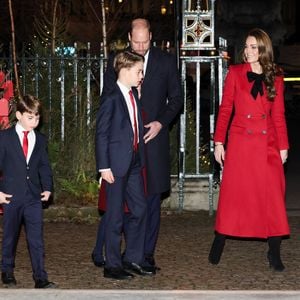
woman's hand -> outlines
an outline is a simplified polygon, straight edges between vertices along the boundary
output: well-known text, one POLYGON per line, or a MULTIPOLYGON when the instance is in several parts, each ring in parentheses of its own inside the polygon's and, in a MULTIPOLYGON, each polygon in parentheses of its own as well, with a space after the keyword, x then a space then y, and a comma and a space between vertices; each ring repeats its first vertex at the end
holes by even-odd
POLYGON ((223 163, 225 158, 225 152, 223 144, 215 144, 215 146, 214 155, 216 160, 221 166, 222 167, 223 167, 223 163))
POLYGON ((280 154, 282 162, 282 164, 286 163, 287 162, 288 154, 288 150, 280 150, 280 154))

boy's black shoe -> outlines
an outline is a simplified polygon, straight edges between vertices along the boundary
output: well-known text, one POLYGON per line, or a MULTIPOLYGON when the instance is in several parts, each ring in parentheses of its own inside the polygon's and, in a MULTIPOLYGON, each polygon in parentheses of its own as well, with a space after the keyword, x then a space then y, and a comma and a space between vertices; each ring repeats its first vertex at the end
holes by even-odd
POLYGON ((15 286, 16 284, 17 283, 15 278, 13 272, 2 272, 2 274, 1 275, 3 284, 5 284, 11 286, 15 286))
POLYGON ((35 288, 43 288, 48 289, 57 288, 57 285, 55 283, 51 282, 50 282, 46 279, 39 279, 35 281, 35 288))

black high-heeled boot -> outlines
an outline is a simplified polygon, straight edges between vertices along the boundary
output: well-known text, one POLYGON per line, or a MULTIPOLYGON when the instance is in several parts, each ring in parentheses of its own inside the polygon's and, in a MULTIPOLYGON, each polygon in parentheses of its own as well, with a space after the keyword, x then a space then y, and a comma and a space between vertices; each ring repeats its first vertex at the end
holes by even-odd
POLYGON ((215 237, 212 245, 211 248, 208 259, 211 264, 217 265, 219 262, 221 258, 225 244, 226 236, 222 234, 216 233, 215 232, 215 237))
POLYGON ((280 253, 280 247, 282 238, 280 237, 270 237, 268 238, 269 250, 267 255, 270 267, 274 270, 280 272, 284 270, 285 268, 281 260, 280 253))

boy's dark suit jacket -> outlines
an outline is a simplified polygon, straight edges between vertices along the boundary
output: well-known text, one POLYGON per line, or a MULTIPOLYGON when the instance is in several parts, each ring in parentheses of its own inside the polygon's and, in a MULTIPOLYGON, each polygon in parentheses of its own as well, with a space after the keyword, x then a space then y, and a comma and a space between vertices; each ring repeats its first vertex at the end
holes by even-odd
POLYGON ((47 153, 47 145, 46 138, 39 132, 35 131, 36 137, 35 145, 28 164, 27 165, 20 140, 14 126, 8 129, 0 131, 0 170, 2 174, 0 178, 0 191, 13 195, 12 201, 23 197, 28 189, 29 188, 33 196, 40 198, 43 191, 52 191, 52 172, 47 153))
MULTIPOLYGON (((154 121, 159 121, 163 127, 159 134, 152 140, 147 143, 146 149, 147 194, 159 194, 170 190, 170 163, 169 126, 181 110, 183 103, 181 84, 177 66, 175 56, 170 54, 155 47, 150 48, 145 76, 141 90, 141 102, 144 114, 144 125, 154 121)), ((116 81, 116 75, 113 68, 113 63, 114 55, 111 55, 108 62, 107 69, 104 76, 104 80, 103 95, 111 90, 114 82, 116 81)))
MULTIPOLYGON (((132 161, 133 153, 133 131, 126 102, 120 89, 116 83, 113 83, 114 90, 104 95, 101 99, 100 109, 98 111, 96 129, 96 160, 97 170, 110 168, 114 176, 122 177, 125 176, 129 169, 132 161)), ((143 126, 142 117, 140 111, 140 105, 139 101, 135 101, 138 107, 139 143, 139 151, 141 162, 141 166, 143 166, 145 159, 144 154, 143 131, 143 126)))

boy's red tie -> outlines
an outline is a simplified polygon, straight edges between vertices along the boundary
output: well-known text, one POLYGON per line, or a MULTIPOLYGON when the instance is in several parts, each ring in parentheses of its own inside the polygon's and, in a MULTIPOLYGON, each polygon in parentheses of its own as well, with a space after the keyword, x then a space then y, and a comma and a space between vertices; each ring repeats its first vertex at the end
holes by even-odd
POLYGON ((138 133, 137 126, 136 111, 136 107, 135 100, 133 95, 132 90, 129 91, 130 99, 133 108, 134 122, 134 136, 133 145, 134 151, 137 151, 138 147, 138 133))
POLYGON ((27 158, 28 148, 28 135, 29 131, 23 131, 24 136, 23 137, 23 143, 22 145, 25 158, 27 158))

